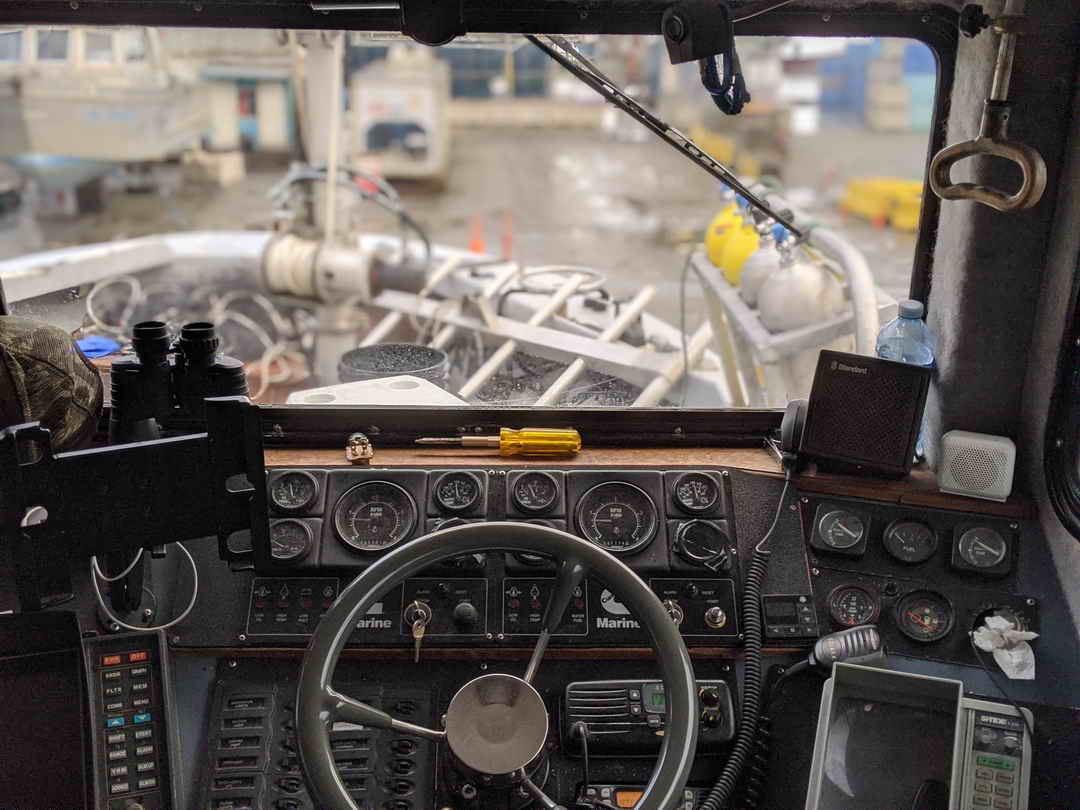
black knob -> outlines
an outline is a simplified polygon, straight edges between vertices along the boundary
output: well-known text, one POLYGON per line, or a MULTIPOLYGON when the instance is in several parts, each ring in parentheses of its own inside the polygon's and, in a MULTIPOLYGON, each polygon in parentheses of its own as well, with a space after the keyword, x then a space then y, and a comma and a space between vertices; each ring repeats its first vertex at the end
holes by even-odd
POLYGON ((457 605, 454 610, 452 616, 455 625, 461 630, 467 630, 473 628, 479 620, 479 613, 476 607, 472 603, 466 602, 462 602, 457 605))
POLYGON ((700 589, 696 583, 688 582, 683 588, 683 594, 690 599, 696 599, 700 593, 700 589))
POLYGON ((716 688, 710 687, 700 689, 699 697, 702 707, 708 709, 717 709, 720 705, 720 699, 719 692, 716 688))

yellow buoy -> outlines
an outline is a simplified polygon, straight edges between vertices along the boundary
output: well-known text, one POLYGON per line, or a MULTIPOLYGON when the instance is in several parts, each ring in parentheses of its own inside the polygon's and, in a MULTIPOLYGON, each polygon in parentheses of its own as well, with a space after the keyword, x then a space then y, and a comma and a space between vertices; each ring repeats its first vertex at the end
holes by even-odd
POLYGON ((742 223, 742 217, 738 206, 733 203, 723 208, 720 212, 707 227, 704 241, 708 257, 714 266, 721 267, 723 247, 727 239, 742 223))
POLYGON ((759 247, 759 236, 757 232, 751 225, 741 223, 738 227, 734 228, 725 240, 721 254, 720 267, 726 280, 735 287, 739 285, 742 269, 746 261, 759 247))

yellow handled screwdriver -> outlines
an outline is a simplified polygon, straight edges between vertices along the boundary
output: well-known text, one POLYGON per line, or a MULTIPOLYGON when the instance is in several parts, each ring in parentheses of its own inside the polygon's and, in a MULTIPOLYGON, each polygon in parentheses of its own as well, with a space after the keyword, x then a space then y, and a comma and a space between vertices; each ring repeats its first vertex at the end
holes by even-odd
POLYGON ((445 438, 437 437, 416 439, 417 444, 426 445, 497 448, 501 456, 562 456, 575 454, 581 450, 581 438, 579 432, 575 429, 524 428, 519 430, 501 427, 499 435, 467 435, 445 438))

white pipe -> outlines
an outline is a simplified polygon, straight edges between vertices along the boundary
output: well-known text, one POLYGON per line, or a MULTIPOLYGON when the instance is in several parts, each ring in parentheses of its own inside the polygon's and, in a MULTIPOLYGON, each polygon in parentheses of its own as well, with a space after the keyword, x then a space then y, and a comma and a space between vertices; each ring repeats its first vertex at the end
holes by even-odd
MULTIPOLYGON (((620 338, 627 328, 640 317, 642 311, 657 291, 653 285, 646 285, 623 309, 615 320, 598 336, 597 340, 606 343, 620 338)), ((577 380, 586 369, 585 359, 579 357, 568 366, 560 376, 535 403, 536 406, 550 406, 577 380)))
POLYGON ((337 32, 334 36, 332 51, 333 66, 331 72, 332 79, 331 86, 329 135, 327 159, 326 204, 324 241, 333 242, 336 226, 336 202, 342 103, 341 93, 344 65, 343 54, 344 32, 337 32))
MULTIPOLYGON (((458 396, 466 400, 476 393, 513 353, 517 348, 517 340, 510 339, 500 346, 480 367, 458 392, 458 396)), ((547 302, 531 316, 527 323, 532 326, 540 326, 556 312, 565 302, 587 280, 587 276, 580 274, 574 274, 557 290, 547 302)))
POLYGON ((657 376, 641 393, 630 407, 655 407, 673 387, 676 382, 701 358, 712 336, 711 324, 706 321, 693 335, 688 341, 686 358, 681 351, 675 353, 675 357, 664 373, 657 376))
POLYGON ((838 262, 848 279, 853 315, 856 353, 871 356, 875 354, 877 333, 879 328, 877 296, 873 277, 863 254, 837 233, 821 227, 814 227, 809 230, 808 244, 820 250, 838 262))

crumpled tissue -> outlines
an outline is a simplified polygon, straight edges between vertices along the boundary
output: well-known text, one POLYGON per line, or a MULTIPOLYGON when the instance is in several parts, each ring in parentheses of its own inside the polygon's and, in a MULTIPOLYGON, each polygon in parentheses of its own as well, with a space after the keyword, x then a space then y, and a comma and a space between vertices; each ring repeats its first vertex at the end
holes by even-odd
POLYGON ((984 624, 972 633, 973 643, 982 651, 992 653, 994 660, 1009 679, 1033 680, 1035 676, 1035 662, 1034 651, 1028 642, 1038 637, 1037 633, 1018 629, 1016 622, 1001 615, 991 615, 985 619, 984 624))

